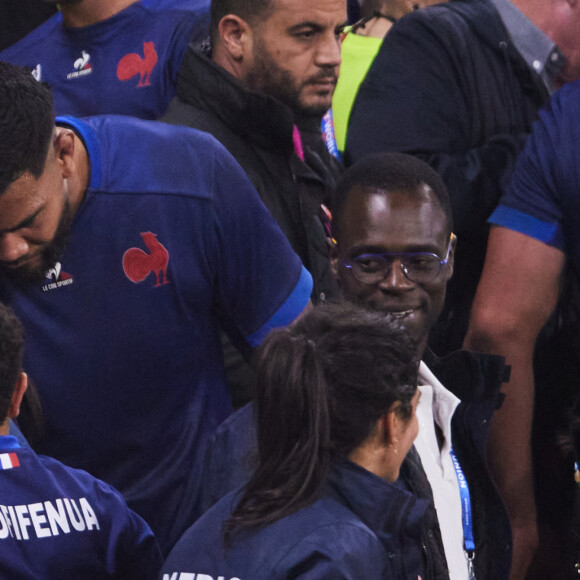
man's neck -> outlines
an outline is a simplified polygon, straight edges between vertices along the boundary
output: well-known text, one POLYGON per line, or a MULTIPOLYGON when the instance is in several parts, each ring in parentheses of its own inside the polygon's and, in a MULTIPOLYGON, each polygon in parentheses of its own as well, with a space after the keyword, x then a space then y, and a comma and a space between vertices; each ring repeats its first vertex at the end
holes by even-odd
POLYGON ((222 44, 218 42, 216 45, 212 46, 211 56, 210 59, 227 72, 239 80, 243 84, 245 84, 243 80, 243 69, 241 65, 241 61, 234 59, 227 50, 225 50, 222 44))
POLYGON ((61 10, 65 27, 79 28, 88 26, 105 20, 115 15, 123 10, 130 5, 139 0, 84 0, 78 4, 68 5, 62 5, 61 10))
POLYGON ((417 341, 417 352, 418 362, 422 361, 428 346, 428 335, 427 333, 424 337, 417 341))
POLYGON ((555 6, 553 1, 549 0, 510 0, 510 2, 528 18, 532 23, 553 40, 552 36, 553 32, 553 27, 555 22, 554 15, 555 6))

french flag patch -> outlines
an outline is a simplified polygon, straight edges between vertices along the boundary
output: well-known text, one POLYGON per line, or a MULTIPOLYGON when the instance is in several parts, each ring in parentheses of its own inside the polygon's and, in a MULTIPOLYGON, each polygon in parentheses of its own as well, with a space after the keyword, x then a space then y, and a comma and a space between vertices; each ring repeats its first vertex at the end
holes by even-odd
POLYGON ((20 465, 18 457, 16 453, 0 453, 0 469, 3 470, 19 467, 20 465))

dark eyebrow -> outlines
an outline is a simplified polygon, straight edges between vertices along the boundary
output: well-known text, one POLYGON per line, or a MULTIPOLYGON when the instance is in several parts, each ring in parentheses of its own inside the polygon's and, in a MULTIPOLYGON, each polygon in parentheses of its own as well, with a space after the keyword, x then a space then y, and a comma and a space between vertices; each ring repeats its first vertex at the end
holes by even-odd
POLYGON ((43 205, 30 215, 24 219, 14 227, 1 231, 0 233, 11 233, 29 226, 33 223, 36 218, 44 208, 44 205, 43 205))
POLYGON ((293 26, 288 29, 289 32, 296 32, 304 28, 311 28, 317 30, 322 30, 323 27, 319 24, 315 22, 306 21, 297 24, 293 26))
MULTIPOLYGON (((291 33, 297 32, 305 28, 310 28, 314 30, 319 31, 325 28, 318 23, 310 21, 306 21, 297 24, 289 28, 288 31, 291 33)), ((341 24, 335 26, 334 30, 335 34, 340 34, 348 24, 348 19, 341 24)))

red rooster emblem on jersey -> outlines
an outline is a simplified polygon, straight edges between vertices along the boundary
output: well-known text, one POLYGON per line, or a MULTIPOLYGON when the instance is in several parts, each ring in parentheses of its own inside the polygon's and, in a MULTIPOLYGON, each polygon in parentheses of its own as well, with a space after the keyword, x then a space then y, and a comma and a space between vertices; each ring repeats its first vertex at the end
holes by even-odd
POLYGON ((119 61, 117 69, 117 75, 120 81, 126 81, 138 75, 140 77, 137 87, 149 86, 151 74, 158 60, 158 56, 153 42, 143 42, 143 49, 144 59, 138 53, 130 53, 126 55, 119 61))
POLYGON ((131 248, 126 251, 123 256, 122 261, 123 268, 126 275, 132 282, 137 283, 143 282, 150 272, 154 272, 156 277, 156 282, 155 287, 169 283, 167 279, 167 267, 169 259, 169 254, 166 248, 156 239, 157 235, 151 232, 146 232, 140 234, 150 252, 150 254, 138 248, 131 248), (159 281, 162 276, 163 282, 159 281))

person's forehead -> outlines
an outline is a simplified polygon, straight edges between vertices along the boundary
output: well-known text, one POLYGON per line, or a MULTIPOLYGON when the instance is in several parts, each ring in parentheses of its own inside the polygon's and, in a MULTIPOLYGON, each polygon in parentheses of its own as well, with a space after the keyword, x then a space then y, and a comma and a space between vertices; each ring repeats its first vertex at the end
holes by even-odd
POLYGON ((346 8, 346 0, 272 0, 272 8, 268 13, 266 19, 279 24, 283 24, 288 28, 304 23, 308 23, 315 24, 326 27, 334 27, 345 23, 347 15, 346 8))
POLYGON ((36 179, 31 173, 25 173, 12 183, 4 192, 0 194, 0 231, 8 231, 14 228, 18 224, 37 211, 43 204, 43 192, 45 192, 40 179, 36 179))
POLYGON ((363 191, 355 188, 349 192, 341 213, 340 238, 341 245, 356 245, 365 244, 381 246, 439 246, 447 237, 446 217, 432 191, 363 191))

